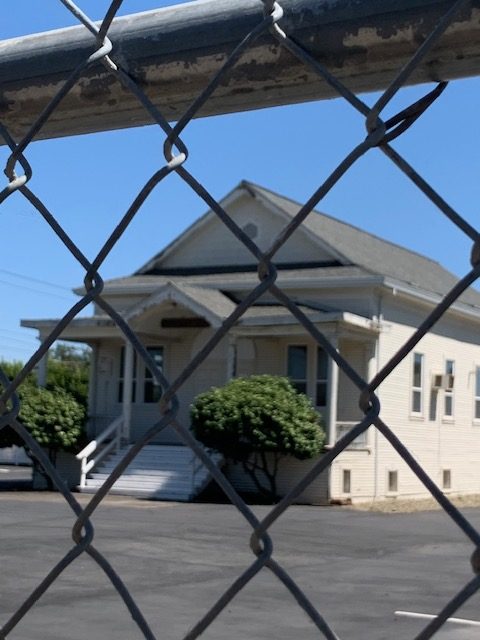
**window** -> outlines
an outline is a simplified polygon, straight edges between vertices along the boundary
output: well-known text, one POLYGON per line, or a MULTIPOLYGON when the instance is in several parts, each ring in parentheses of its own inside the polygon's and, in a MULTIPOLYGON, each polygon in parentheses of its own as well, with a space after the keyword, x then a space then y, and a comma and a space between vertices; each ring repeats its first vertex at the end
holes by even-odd
POLYGON ((475 420, 480 420, 480 367, 476 367, 475 378, 475 401, 474 416, 475 420))
MULTIPOLYGON (((446 388, 444 396, 444 417, 451 418, 453 417, 454 405, 453 388, 446 388)), ((453 360, 446 360, 445 365, 445 372, 446 376, 453 376, 455 372, 455 364, 453 360)))
POLYGON ((423 361, 424 357, 423 354, 418 353, 414 353, 413 356, 412 389, 411 402, 411 409, 412 413, 419 414, 423 413, 423 361))
POLYGON ((302 393, 307 393, 307 348, 304 344, 299 346, 289 346, 288 349, 287 375, 295 388, 302 393))
POLYGON ((451 489, 451 470, 447 469, 444 469, 443 472, 442 477, 442 481, 443 489, 451 489))
MULTIPOLYGON (((148 403, 158 402, 160 400, 162 393, 162 387, 155 379, 151 371, 145 366, 144 377, 144 387, 143 402, 148 403)), ((153 359, 158 368, 163 371, 164 354, 162 345, 157 347, 147 347, 147 351, 153 359)))
MULTIPOLYGON (((132 387, 132 392, 131 403, 138 402, 151 403, 158 402, 162 394, 162 389, 153 376, 150 370, 138 359, 134 351, 133 358, 132 387)), ((124 375, 125 363, 125 348, 123 345, 120 352, 120 362, 118 384, 118 395, 117 399, 119 403, 123 402, 124 375)), ((147 350, 159 368, 163 370, 164 360, 164 353, 162 345, 154 347, 147 347, 147 350)))
POLYGON ((398 471, 394 470, 396 471, 388 471, 388 492, 393 493, 397 493, 398 491, 398 471))
POLYGON ((316 406, 323 407, 327 405, 328 371, 328 355, 321 347, 309 347, 306 345, 291 345, 288 347, 287 360, 287 375, 295 388, 302 393, 308 394, 316 406))
POLYGON ((318 347, 317 350, 317 361, 316 384, 316 406, 321 407, 325 407, 327 404, 327 392, 328 370, 328 357, 326 353, 322 348, 318 347))
POLYGON ((351 493, 351 470, 347 469, 344 469, 343 472, 342 493, 351 493))

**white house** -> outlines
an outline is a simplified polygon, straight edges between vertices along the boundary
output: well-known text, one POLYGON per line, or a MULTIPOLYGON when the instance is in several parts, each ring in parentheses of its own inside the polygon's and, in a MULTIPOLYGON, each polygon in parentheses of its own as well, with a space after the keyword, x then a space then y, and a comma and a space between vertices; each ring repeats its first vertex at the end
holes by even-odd
MULTIPOLYGON (((372 379, 458 279, 434 261, 318 212, 312 212, 274 257, 278 272, 277 285, 298 304, 311 321, 325 334, 362 377, 372 379)), ((381 417, 394 430, 433 479, 447 493, 480 493, 480 292, 469 290, 380 386, 381 417)), ((120 311, 148 347, 169 380, 173 380, 241 301, 259 283, 255 259, 211 210, 135 273, 105 282, 104 298, 120 311)), ((262 296, 178 392, 181 408, 179 420, 188 425, 190 401, 200 392, 223 383, 233 375, 267 373, 287 375, 308 394, 323 415, 330 445, 363 416, 358 407, 358 390, 293 317, 271 294, 262 296)), ((96 308, 93 317, 74 320, 64 332, 63 339, 88 343, 93 349, 90 392, 90 436, 98 441, 123 436, 123 442, 135 442, 158 418, 158 389, 149 371, 135 357, 111 319, 96 308)), ((367 500, 398 496, 424 496, 427 492, 388 443, 372 427, 302 494, 301 501, 317 503, 333 500, 367 500)), ((298 203, 244 180, 221 203, 232 218, 261 249, 265 249, 299 209, 298 203)), ((182 449, 173 427, 160 432, 147 458, 129 473, 138 480, 141 467, 157 464, 159 475, 177 473, 186 460, 174 466, 172 456, 177 450, 192 458, 189 450, 182 449), (166 463, 161 453, 168 444, 166 463)), ((313 463, 286 459, 280 473, 280 489, 285 492, 313 463)), ((24 320, 23 326, 36 328, 44 337, 54 325, 55 320, 24 320)), ((227 467, 226 472, 239 488, 248 488, 248 481, 238 468, 227 467)), ((145 483, 143 493, 162 496, 159 486, 145 483)), ((128 492, 128 477, 116 485, 118 492, 128 492)), ((86 481, 86 489, 95 485, 95 478, 86 481)))

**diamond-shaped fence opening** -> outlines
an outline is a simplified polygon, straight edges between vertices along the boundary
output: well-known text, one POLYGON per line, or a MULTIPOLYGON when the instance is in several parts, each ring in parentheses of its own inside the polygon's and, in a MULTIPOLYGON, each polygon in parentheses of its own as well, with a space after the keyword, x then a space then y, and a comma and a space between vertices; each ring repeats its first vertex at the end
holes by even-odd
POLYGON ((212 0, 114 20, 122 0, 112 1, 101 23, 95 23, 71 0, 60 0, 81 25, 70 32, 47 32, 33 40, 13 40, 0 50, 2 97, 1 137, 11 152, 5 165, 6 182, 0 194, 0 205, 15 193, 25 197, 84 271, 85 293, 43 340, 39 348, 12 382, 1 372, 3 413, 0 428, 12 427, 33 453, 76 515, 71 549, 46 576, 4 625, 0 636, 7 637, 61 573, 86 552, 105 573, 146 639, 156 637, 120 576, 95 545, 93 522, 95 511, 132 460, 153 437, 172 426, 208 469, 215 480, 251 528, 252 561, 187 634, 186 638, 197 638, 262 569, 268 568, 317 627, 321 638, 338 638, 328 623, 328 612, 320 611, 274 555, 270 529, 296 498, 351 444, 372 426, 390 444, 475 547, 472 561, 474 576, 417 637, 428 639, 480 588, 479 532, 454 506, 383 418, 376 391, 480 274, 478 232, 391 146, 440 97, 447 83, 442 78, 471 74, 478 54, 478 3, 471 1, 391 3, 321 3, 310 0, 212 0), (370 380, 364 379, 301 307, 277 283, 276 256, 318 203, 337 185, 352 166, 374 148, 380 150, 472 242, 471 270, 455 284, 413 334, 370 380), (247 311, 266 293, 286 309, 335 363, 356 389, 364 419, 346 429, 343 435, 280 502, 260 521, 179 419, 177 393, 247 311), (249 252, 258 265, 258 281, 174 380, 168 380, 150 351, 125 317, 103 297, 102 265, 157 186, 175 174, 208 206, 249 252), (66 487, 43 451, 20 422, 17 389, 72 320, 92 301, 116 326, 164 390, 156 423, 132 446, 88 504, 83 507, 66 487), (193 119, 200 116, 335 96, 342 98, 365 119, 366 139, 352 142, 350 151, 265 249, 261 251, 250 228, 241 228, 189 169, 189 150, 181 137, 193 119), (137 125, 154 122, 164 134, 164 160, 146 181, 93 260, 89 260, 28 183, 35 171, 26 158, 29 145, 37 139, 137 125), (403 85, 427 80, 437 82, 434 89, 395 116, 384 119, 384 111, 403 85), (383 90, 372 108, 359 97, 358 91, 383 90))

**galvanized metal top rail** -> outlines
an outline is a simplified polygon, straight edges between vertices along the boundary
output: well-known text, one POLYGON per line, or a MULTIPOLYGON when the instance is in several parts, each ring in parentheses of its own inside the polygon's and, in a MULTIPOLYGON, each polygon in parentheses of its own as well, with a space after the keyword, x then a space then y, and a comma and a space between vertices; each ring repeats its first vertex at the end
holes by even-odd
MULTIPOLYGON (((262 4, 256 0, 198 0, 190 3, 115 19, 108 33, 114 45, 111 58, 127 68, 131 77, 169 120, 176 120, 224 64, 239 41, 249 33, 262 16, 262 4)), ((308 48, 309 53, 355 93, 377 90, 388 85, 400 67, 406 63, 450 5, 444 0, 282 0, 284 15, 280 24, 296 42, 308 48)), ((95 47, 95 38, 84 27, 80 26, 0 42, 0 119, 15 137, 24 135, 32 121, 48 103, 73 71, 95 47)), ((270 34, 262 34, 239 60, 226 83, 221 85, 195 116, 204 116, 337 96, 335 90, 321 77, 278 44, 270 34)), ((81 80, 61 102, 36 137, 45 138, 142 125, 152 122, 140 103, 99 62, 83 72, 81 80)), ((473 0, 458 14, 443 36, 408 79, 409 83, 445 80, 479 73, 480 66, 480 0, 473 0)))

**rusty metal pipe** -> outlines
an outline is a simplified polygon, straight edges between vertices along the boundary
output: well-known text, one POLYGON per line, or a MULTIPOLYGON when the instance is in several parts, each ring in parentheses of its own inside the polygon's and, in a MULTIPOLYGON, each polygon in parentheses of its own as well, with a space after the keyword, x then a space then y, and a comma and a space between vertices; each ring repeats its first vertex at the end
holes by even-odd
MULTIPOLYGON (((258 0, 199 0, 188 4, 116 18, 108 33, 114 45, 111 57, 125 68, 169 120, 177 120, 224 62, 235 46, 262 18, 263 3, 258 0)), ((453 2, 442 0, 280 0, 285 13, 280 26, 356 93, 383 89, 414 51, 453 2)), ((95 38, 83 27, 79 26, 0 42, 0 119, 17 138, 23 134, 76 66, 95 49, 95 38)), ((272 36, 266 35, 258 39, 234 68, 227 83, 220 86, 198 114, 204 116, 335 97, 333 89, 276 42, 272 36)), ((100 63, 85 72, 42 129, 39 137, 46 138, 142 125, 150 123, 149 116, 141 105, 100 63)), ((472 0, 456 18, 439 42, 410 78, 410 83, 449 79, 477 74, 480 67, 480 0, 472 0)))

